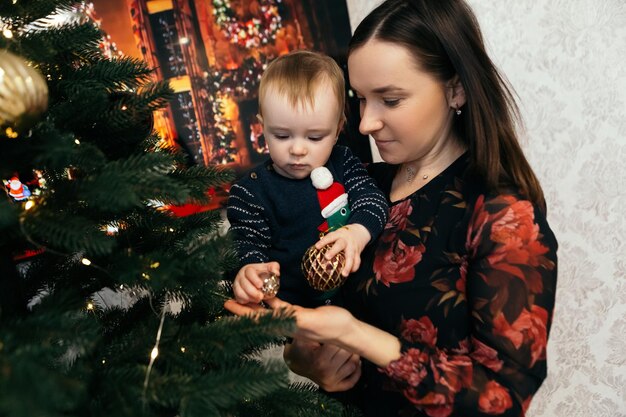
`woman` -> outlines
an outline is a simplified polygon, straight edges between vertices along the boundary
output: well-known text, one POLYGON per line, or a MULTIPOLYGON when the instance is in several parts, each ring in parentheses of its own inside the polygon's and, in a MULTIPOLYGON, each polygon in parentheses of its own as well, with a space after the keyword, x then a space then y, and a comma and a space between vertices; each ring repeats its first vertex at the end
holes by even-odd
MULTIPOLYGON (((369 416, 522 416, 546 375, 546 347, 555 298, 557 242, 546 221, 543 192, 518 143, 514 122, 518 112, 511 94, 486 53, 475 17, 463 0, 388 0, 373 11, 357 28, 351 42, 348 63, 351 84, 361 102, 361 133, 372 135, 385 163, 371 166, 371 173, 391 201, 390 219, 382 235, 362 257, 364 265, 345 285, 348 310, 332 306, 304 310, 275 299, 267 301, 272 308, 293 308, 297 319, 296 342, 285 350, 285 358, 293 370, 310 377, 331 392, 352 388, 351 399, 369 416), (362 371, 358 367, 359 357, 363 360, 362 371)), ((226 307, 240 315, 252 309, 228 302, 226 307)), ((332 248, 330 257, 341 248, 332 248)))

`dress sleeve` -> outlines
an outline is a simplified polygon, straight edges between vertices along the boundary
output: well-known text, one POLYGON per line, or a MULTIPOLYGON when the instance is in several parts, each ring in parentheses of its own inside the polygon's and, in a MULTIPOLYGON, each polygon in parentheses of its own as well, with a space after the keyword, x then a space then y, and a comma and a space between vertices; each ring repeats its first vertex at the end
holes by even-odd
POLYGON ((231 187, 227 207, 227 217, 230 224, 230 230, 239 261, 239 267, 253 263, 263 263, 269 261, 269 257, 267 252, 270 247, 271 241, 271 236, 269 224, 265 210, 251 190, 240 184, 236 184, 231 187))
POLYGON ((384 194, 377 186, 373 178, 369 176, 362 162, 346 147, 344 151, 344 160, 343 164, 344 178, 344 185, 349 198, 351 214, 348 224, 353 224, 357 223, 363 225, 370 233, 372 243, 382 231, 387 221, 389 208, 384 194))
POLYGON ((409 401, 428 416, 437 417, 454 415, 473 416, 524 416, 532 398, 546 377, 546 347, 553 312, 556 283, 557 244, 542 212, 530 202, 511 195, 501 195, 490 199, 479 197, 474 206, 466 237, 466 255, 461 266, 461 279, 465 278, 470 336, 454 348, 441 348, 436 345, 437 331, 446 332, 445 323, 438 329, 427 316, 403 321, 401 329, 402 356, 382 370, 397 384, 409 401))

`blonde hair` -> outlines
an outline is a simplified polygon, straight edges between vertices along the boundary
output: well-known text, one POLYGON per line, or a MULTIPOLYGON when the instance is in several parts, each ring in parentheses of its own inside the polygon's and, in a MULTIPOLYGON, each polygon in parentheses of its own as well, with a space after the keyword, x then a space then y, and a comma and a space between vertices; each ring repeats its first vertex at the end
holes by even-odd
POLYGON ((345 82, 342 70, 333 59, 328 56, 316 52, 301 50, 297 50, 279 57, 270 63, 264 72, 260 81, 259 90, 259 114, 262 118, 262 104, 269 90, 273 89, 277 93, 286 97, 294 108, 299 105, 303 106, 308 105, 313 109, 316 89, 325 82, 329 83, 338 103, 338 120, 341 125, 345 120, 344 110, 345 106, 345 82))

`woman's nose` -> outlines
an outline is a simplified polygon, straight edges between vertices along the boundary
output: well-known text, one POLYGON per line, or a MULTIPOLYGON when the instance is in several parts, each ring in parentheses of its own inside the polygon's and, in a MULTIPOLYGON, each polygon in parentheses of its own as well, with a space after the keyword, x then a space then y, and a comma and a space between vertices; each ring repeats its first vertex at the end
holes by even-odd
POLYGON ((363 135, 368 135, 379 130, 384 126, 380 118, 374 111, 367 109, 371 109, 371 107, 363 106, 361 114, 361 120, 359 126, 359 130, 363 135))

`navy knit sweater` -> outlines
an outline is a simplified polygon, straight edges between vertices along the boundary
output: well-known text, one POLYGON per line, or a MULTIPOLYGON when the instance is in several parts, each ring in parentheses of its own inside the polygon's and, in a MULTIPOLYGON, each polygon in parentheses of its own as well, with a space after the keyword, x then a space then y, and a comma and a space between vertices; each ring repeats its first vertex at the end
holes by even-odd
MULTIPOLYGON (((227 215, 236 250, 240 260, 239 269, 247 264, 274 261, 280 263, 281 283, 278 297, 291 303, 311 307, 330 302, 323 292, 315 290, 309 286, 301 270, 301 260, 305 251, 319 240, 318 226, 324 222, 316 191, 309 177, 301 180, 286 178, 275 171, 270 160, 251 170, 231 188, 227 206, 227 215)), ((383 229, 388 217, 388 205, 385 197, 368 175, 363 165, 347 147, 335 146, 326 165, 335 180, 343 184, 348 195, 351 214, 347 224, 359 223, 366 227, 374 241, 383 229)))

